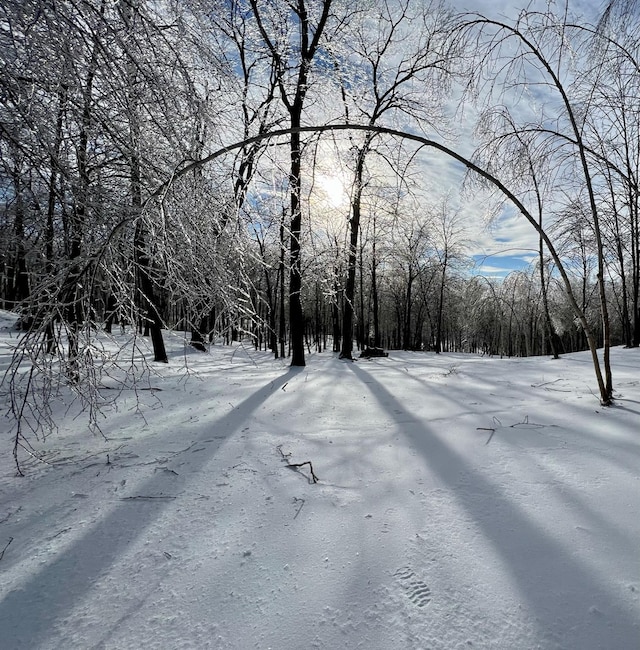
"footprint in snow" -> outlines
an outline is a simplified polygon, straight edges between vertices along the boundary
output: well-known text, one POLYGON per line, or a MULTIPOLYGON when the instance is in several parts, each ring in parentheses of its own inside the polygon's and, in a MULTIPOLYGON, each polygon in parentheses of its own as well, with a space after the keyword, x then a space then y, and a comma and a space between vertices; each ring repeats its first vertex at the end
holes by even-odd
POLYGON ((410 568, 406 567, 402 567, 395 572, 394 576, 398 578, 402 586, 405 590, 411 602, 418 607, 422 608, 430 603, 432 597, 430 588, 421 580, 420 580, 410 568))

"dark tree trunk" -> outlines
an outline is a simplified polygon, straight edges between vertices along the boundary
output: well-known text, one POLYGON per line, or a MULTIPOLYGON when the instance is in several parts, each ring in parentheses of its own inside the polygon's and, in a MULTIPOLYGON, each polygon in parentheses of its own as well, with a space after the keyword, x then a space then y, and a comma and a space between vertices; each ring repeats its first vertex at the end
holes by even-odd
POLYGON ((438 308, 436 329, 435 352, 438 354, 442 352, 442 330, 444 306, 444 297, 445 291, 446 273, 448 261, 448 254, 445 249, 441 278, 440 287, 438 308))
POLYGON ((16 147, 12 172, 12 178, 15 207, 12 236, 13 240, 12 253, 9 258, 10 266, 7 281, 8 286, 7 297, 12 307, 16 307, 29 297, 29 281, 26 260, 25 233, 24 225, 25 215, 25 207, 22 162, 22 155, 16 147))
POLYGON ((209 329, 209 321, 208 314, 206 311, 206 305, 200 305, 201 309, 199 311, 205 310, 202 315, 196 316, 197 322, 192 323, 191 328, 191 333, 190 346, 199 351, 206 352, 207 348, 205 343, 206 339, 206 334, 209 329))
MULTIPOLYGON (((304 343, 304 317, 301 296, 301 260, 300 256, 301 216, 300 198, 301 186, 301 145, 299 133, 292 133, 291 138, 291 170, 289 180, 290 184, 291 204, 290 264, 289 296, 290 300, 290 336, 292 356, 291 361, 291 366, 305 366, 304 343)), ((292 112, 291 117, 292 128, 300 126, 301 110, 301 105, 299 110, 292 112)))
POLYGON ((412 287, 414 278, 411 270, 410 269, 407 281, 405 296, 406 309, 405 310, 405 316, 403 326, 403 341, 402 346, 404 350, 411 350, 411 330, 412 308, 412 287))
POLYGON ((351 208, 351 218, 349 224, 350 233, 347 268, 347 276, 343 308, 341 358, 353 359, 353 329, 356 273, 358 242, 361 214, 362 182, 366 153, 364 149, 359 152, 354 177, 353 198, 351 208))
MULTIPOLYGON (((365 321, 364 296, 363 258, 363 247, 361 242, 360 246, 359 263, 359 282, 360 314, 358 330, 358 349, 362 350, 366 344, 365 338, 366 334, 367 324, 365 321)), ((360 239, 362 239, 362 235, 360 235, 360 239)))
POLYGON ((284 359, 286 355, 286 314, 285 291, 285 229, 284 225, 285 213, 283 209, 280 225, 280 243, 279 278, 280 295, 279 306, 279 335, 280 357, 284 359))
MULTIPOLYGON (((137 79, 137 71, 133 65, 128 64, 127 75, 129 99, 129 166, 131 190, 131 204, 132 216, 137 219, 134 236, 134 258, 136 269, 139 297, 139 302, 142 308, 142 315, 145 331, 145 335, 150 334, 154 352, 154 362, 169 363, 162 334, 162 320, 154 294, 153 282, 150 275, 151 261, 147 253, 144 228, 141 218, 142 212, 142 198, 140 156, 140 128, 138 114, 138 99, 136 95, 137 79)), ((123 16, 125 24, 128 29, 132 29, 136 9, 134 5, 123 4, 123 16)))
POLYGON ((105 321, 105 332, 111 334, 113 325, 117 317, 118 304, 115 295, 110 291, 107 300, 107 305, 105 321))
POLYGON ((541 288, 546 329, 548 334, 548 340, 553 359, 559 359, 559 355, 558 351, 559 345, 559 339, 552 322, 549 309, 548 294, 548 286, 545 275, 544 257, 543 250, 543 241, 540 237, 539 244, 539 254, 540 274, 541 288))
POLYGON ((373 344, 375 348, 380 348, 380 334, 379 311, 379 301, 377 279, 377 266, 376 253, 375 230, 375 217, 374 219, 374 238, 372 246, 372 258, 371 281, 372 302, 374 335, 374 339, 373 344))
POLYGON ((139 293, 145 328, 151 336, 154 353, 154 362, 169 363, 162 335, 162 320, 154 298, 153 283, 149 275, 150 261, 147 254, 142 223, 138 221, 135 232, 134 242, 135 258, 139 293))
MULTIPOLYGON (((69 272, 67 276, 67 286, 65 292, 65 319, 68 325, 68 373, 71 381, 76 382, 79 378, 78 360, 79 350, 79 331, 82 318, 80 274, 81 274, 80 258, 88 205, 90 181, 87 158, 88 154, 89 132, 92 121, 93 84, 97 67, 98 44, 96 39, 89 64, 83 99, 83 106, 77 153, 77 161, 79 180, 79 187, 74 197, 74 204, 70 224, 70 241, 68 242, 69 272)), ((104 14, 104 1, 100 11, 104 14)))

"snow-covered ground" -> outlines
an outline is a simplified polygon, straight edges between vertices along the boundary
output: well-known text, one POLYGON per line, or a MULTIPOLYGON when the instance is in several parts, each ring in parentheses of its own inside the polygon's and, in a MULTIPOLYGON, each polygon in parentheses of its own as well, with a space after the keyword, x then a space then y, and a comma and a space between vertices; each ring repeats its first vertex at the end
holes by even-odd
MULTIPOLYGON (((177 335, 167 335, 171 364, 160 366, 138 392, 124 391, 106 411, 101 438, 59 398, 59 431, 35 446, 42 461, 23 455, 25 477, 16 476, 9 437, 4 433, 0 461, 0 618, 0 649, 268 649, 519 649, 634 650, 640 642, 640 350, 613 349, 616 406, 600 408, 588 354, 512 360, 465 355, 391 352, 389 358, 345 363, 329 353, 310 355, 306 369, 294 369, 248 347, 213 347, 207 355, 189 350, 177 335), (313 484, 309 466, 286 467, 309 460, 320 482, 313 484)), ((2 369, 18 334, 5 329, 0 334, 2 369)), ((7 403, 6 379, 0 399, 7 403)))

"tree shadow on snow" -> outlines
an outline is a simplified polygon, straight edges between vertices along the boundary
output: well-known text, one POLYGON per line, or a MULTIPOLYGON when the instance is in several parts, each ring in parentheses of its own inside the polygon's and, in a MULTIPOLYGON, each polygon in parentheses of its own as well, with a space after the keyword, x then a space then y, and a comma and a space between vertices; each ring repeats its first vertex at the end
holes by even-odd
MULTIPOLYGON (((189 479, 211 459, 225 439, 232 435, 271 395, 289 381, 301 369, 291 368, 248 397, 222 418, 202 424, 194 442, 208 442, 203 447, 206 451, 190 458, 190 474, 171 475, 169 480, 165 472, 157 472, 135 489, 138 495, 154 495, 160 498, 146 498, 116 501, 110 514, 98 520, 86 534, 30 578, 22 587, 7 594, 0 603, 0 648, 39 648, 52 634, 57 625, 64 622, 65 617, 73 616, 73 608, 81 604, 92 587, 162 513, 171 501, 167 492, 168 486, 172 494, 177 494, 189 483, 189 479), (211 439, 212 426, 219 435, 211 439)), ((129 606, 134 609, 140 605, 137 600, 129 606)))
MULTIPOLYGON (((595 572, 585 565, 567 545, 538 526, 494 484, 466 462, 420 419, 416 418, 411 426, 404 428, 404 434, 410 438, 413 446, 424 458, 428 467, 452 492, 457 504, 476 522, 484 537, 498 554, 532 613, 540 630, 540 638, 552 639, 559 634, 564 637, 561 641, 577 648, 610 648, 613 641, 633 644, 638 639, 638 629, 630 608, 625 608, 620 594, 613 594, 607 585, 599 580, 595 572), (465 476, 464 487, 457 483, 460 476, 465 476), (599 612, 607 617, 599 617, 599 612)), ((410 412, 406 406, 372 375, 354 364, 348 366, 389 413, 410 412)))

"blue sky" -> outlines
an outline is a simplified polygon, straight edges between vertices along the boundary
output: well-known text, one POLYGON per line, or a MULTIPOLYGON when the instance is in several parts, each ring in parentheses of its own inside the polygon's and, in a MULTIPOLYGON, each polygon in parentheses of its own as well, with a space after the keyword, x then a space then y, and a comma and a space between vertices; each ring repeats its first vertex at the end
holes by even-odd
MULTIPOLYGON (((499 212, 481 191, 472 187, 467 192, 459 192, 464 173, 460 165, 435 153, 426 154, 425 176, 430 179, 429 185, 433 191, 455 196, 452 202, 466 217, 469 228, 469 238, 472 242, 469 253, 476 263, 474 273, 495 277, 506 277, 511 271, 525 268, 531 260, 537 259, 538 235, 532 226, 509 204, 504 204, 499 212)), ((516 17, 523 9, 546 10, 547 1, 515 2, 504 0, 450 0, 455 9, 478 12, 491 18, 503 19, 516 17)), ((466 124, 461 125, 460 135, 453 147, 464 155, 470 155, 474 147, 472 134, 474 110, 469 107, 466 124)), ((569 14, 591 14, 591 21, 602 8, 601 1, 569 0, 569 14)), ((564 2, 551 2, 552 9, 558 12, 564 11, 564 2)), ((520 109, 527 112, 529 107, 524 103, 520 109)))

